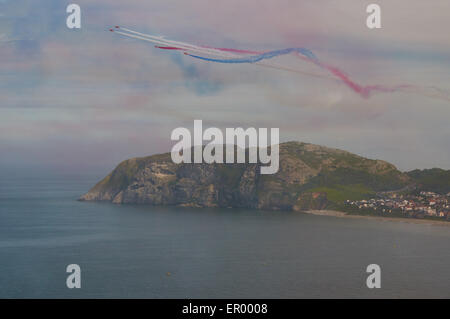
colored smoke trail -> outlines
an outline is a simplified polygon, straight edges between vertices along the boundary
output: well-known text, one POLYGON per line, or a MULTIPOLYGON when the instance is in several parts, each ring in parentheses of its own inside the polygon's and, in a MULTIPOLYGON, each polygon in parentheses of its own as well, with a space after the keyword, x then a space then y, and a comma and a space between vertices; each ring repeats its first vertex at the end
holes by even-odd
POLYGON ((249 56, 247 57, 222 59, 218 58, 211 58, 199 56, 187 53, 186 54, 192 57, 203 60, 212 62, 223 63, 255 63, 263 60, 270 59, 280 56, 290 54, 295 52, 304 56, 312 60, 317 61, 316 57, 310 50, 302 48, 288 48, 284 49, 266 52, 258 55, 249 56))
MULTIPOLYGON (((384 92, 386 93, 391 92, 395 92, 396 90, 400 90, 404 88, 413 87, 409 85, 400 85, 393 87, 385 87, 380 85, 376 85, 364 86, 360 85, 351 79, 350 76, 340 69, 334 66, 329 65, 319 61, 317 58, 312 59, 308 56, 301 55, 295 52, 297 57, 307 61, 312 62, 322 68, 327 70, 331 73, 337 77, 353 91, 359 94, 363 97, 368 98, 372 91, 384 92)), ((253 54, 258 55, 265 54, 262 52, 254 51, 237 49, 221 48, 213 48, 215 49, 223 51, 239 53, 246 54, 253 54)), ((227 62, 230 63, 239 63, 237 62, 227 62)), ((189 55, 198 58, 198 56, 189 55)), ((212 62, 218 62, 217 60, 212 62)))
MULTIPOLYGON (((163 38, 144 34, 139 32, 124 28, 120 29, 129 32, 128 33, 112 29, 110 31, 123 36, 157 44, 157 47, 164 50, 178 50, 186 52, 194 52, 211 56, 216 56, 230 58, 238 57, 238 55, 223 51, 229 49, 220 49, 204 47, 176 41, 167 40, 163 38)), ((264 61, 253 63, 256 65, 269 68, 277 69, 318 78, 333 79, 331 76, 309 72, 291 68, 264 61)), ((243 50, 235 50, 238 51, 245 51, 243 50)))
POLYGON ((181 48, 173 47, 157 46, 154 47, 157 48, 167 50, 182 50, 181 48))
POLYGON ((450 101, 450 92, 435 87, 427 86, 420 86, 405 84, 390 86, 376 84, 372 85, 362 85, 353 80, 351 77, 338 67, 320 61, 313 52, 305 48, 290 48, 264 52, 227 48, 217 48, 205 46, 200 46, 182 42, 165 39, 163 36, 155 36, 116 26, 115 28, 126 32, 112 29, 109 30, 121 35, 149 42, 156 44, 155 47, 163 50, 168 50, 183 51, 185 54, 194 58, 210 62, 229 64, 241 64, 245 63, 282 70, 315 77, 337 80, 344 84, 354 92, 364 98, 368 98, 374 93, 389 93, 400 92, 411 93, 443 100, 450 101), (293 54, 298 58, 314 64, 321 69, 327 71, 329 75, 320 74, 304 71, 274 63, 268 60, 287 54, 293 54))
POLYGON ((345 85, 355 92, 359 94, 364 98, 368 98, 372 92, 376 92, 391 93, 398 91, 404 88, 412 87, 411 85, 401 84, 403 85, 398 85, 390 87, 379 85, 371 85, 363 86, 357 83, 350 78, 346 73, 339 69, 339 68, 322 63, 318 63, 318 65, 324 68, 340 79, 345 85))
MULTIPOLYGON (((225 59, 213 58, 198 56, 193 54, 185 53, 186 55, 209 62, 226 63, 253 63, 261 61, 261 60, 270 59, 283 55, 294 53, 298 56, 307 60, 328 71, 337 77, 352 90, 365 98, 368 98, 372 92, 378 92, 391 93, 399 90, 403 88, 412 87, 409 85, 399 85, 391 87, 388 87, 380 85, 372 85, 364 86, 360 85, 354 81, 343 71, 336 67, 320 62, 314 54, 310 50, 302 48, 290 48, 286 49, 271 51, 252 56, 239 58, 225 59)), ((228 49, 229 50, 245 52, 251 52, 253 51, 228 49)))
POLYGON ((248 57, 227 59, 209 58, 186 53, 185 54, 192 57, 206 61, 220 63, 254 63, 266 59, 271 59, 283 55, 294 53, 297 57, 310 62, 328 71, 335 76, 350 89, 364 98, 369 98, 371 94, 376 92, 381 93, 386 93, 403 92, 416 93, 425 96, 439 98, 445 100, 450 101, 450 94, 440 89, 433 87, 426 88, 407 84, 402 84, 393 86, 373 85, 369 85, 363 86, 354 81, 343 71, 337 67, 323 63, 308 49, 300 48, 291 48, 266 52, 262 53, 255 51, 232 49, 214 48, 218 50, 225 50, 233 52, 250 53, 258 53, 260 54, 248 57), (435 92, 426 91, 423 89, 430 89, 435 92))

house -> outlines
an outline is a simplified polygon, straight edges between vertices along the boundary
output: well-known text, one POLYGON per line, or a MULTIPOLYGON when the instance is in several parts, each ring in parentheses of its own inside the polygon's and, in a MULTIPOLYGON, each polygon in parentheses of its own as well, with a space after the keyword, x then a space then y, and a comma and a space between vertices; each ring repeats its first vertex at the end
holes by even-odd
POLYGON ((434 209, 430 207, 429 207, 427 211, 427 215, 431 216, 435 216, 437 215, 436 210, 437 209, 434 209))

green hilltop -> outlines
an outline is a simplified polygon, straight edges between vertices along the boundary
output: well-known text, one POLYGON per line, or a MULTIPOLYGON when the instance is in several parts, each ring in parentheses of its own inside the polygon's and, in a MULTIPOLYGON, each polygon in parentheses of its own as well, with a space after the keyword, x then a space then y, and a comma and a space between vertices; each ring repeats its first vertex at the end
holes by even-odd
POLYGON ((450 170, 445 170, 438 168, 431 169, 427 169, 421 170, 417 169, 406 173, 417 185, 421 190, 430 191, 442 194, 446 194, 450 192, 450 170))

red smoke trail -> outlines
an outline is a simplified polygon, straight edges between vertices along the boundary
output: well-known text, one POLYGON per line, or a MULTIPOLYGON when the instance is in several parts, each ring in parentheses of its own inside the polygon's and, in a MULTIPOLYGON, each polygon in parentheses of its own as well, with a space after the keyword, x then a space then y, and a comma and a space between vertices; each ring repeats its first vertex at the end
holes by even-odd
POLYGON ((158 46, 154 46, 157 48, 167 50, 183 50, 180 48, 176 47, 172 47, 158 46))
POLYGON ((319 62, 319 66, 325 68, 342 81, 351 89, 365 98, 368 98, 373 91, 383 92, 387 93, 396 91, 403 88, 408 88, 412 85, 399 85, 391 87, 387 87, 380 85, 373 85, 363 86, 359 84, 354 81, 343 71, 336 67, 319 62))

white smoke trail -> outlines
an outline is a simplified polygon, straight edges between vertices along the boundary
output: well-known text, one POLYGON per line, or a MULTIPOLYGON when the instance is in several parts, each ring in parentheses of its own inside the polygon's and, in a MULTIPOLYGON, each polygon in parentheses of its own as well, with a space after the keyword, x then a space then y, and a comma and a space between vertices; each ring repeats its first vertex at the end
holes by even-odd
POLYGON ((182 42, 170 40, 165 39, 161 37, 151 36, 153 35, 146 34, 129 29, 120 27, 122 30, 144 37, 155 40, 162 41, 160 42, 165 44, 163 45, 182 48, 189 48, 193 50, 198 50, 195 52, 200 52, 204 54, 212 55, 217 56, 229 58, 233 58, 240 57, 240 55, 238 55, 211 48, 207 48, 182 42))

